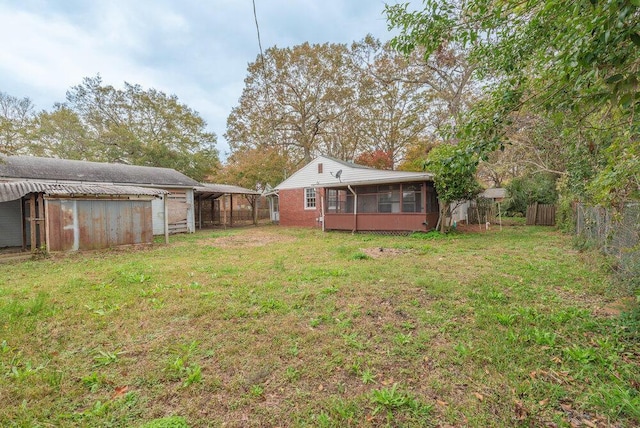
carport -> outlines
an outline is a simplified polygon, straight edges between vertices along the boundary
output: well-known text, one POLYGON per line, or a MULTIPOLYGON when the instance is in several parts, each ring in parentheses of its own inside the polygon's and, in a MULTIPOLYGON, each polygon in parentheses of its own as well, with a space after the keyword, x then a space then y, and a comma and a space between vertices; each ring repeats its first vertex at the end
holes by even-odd
POLYGON ((234 204, 234 197, 245 196, 251 207, 251 216, 253 224, 257 224, 258 204, 260 193, 256 191, 238 186, 222 184, 203 183, 202 185, 194 188, 194 192, 196 204, 197 225, 200 230, 208 223, 211 226, 216 225, 216 217, 218 220, 218 224, 224 227, 228 226, 233 228, 234 224, 233 210, 234 204), (227 207, 229 210, 229 215, 227 219, 227 207))

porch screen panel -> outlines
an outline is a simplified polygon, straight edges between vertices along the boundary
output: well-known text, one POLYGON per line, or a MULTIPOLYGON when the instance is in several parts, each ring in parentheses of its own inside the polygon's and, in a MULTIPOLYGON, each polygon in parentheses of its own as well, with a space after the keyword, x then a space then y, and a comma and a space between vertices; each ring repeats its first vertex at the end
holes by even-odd
POLYGON ((412 213, 416 213, 423 212, 422 194, 422 190, 420 185, 403 185, 402 210, 403 212, 412 213))

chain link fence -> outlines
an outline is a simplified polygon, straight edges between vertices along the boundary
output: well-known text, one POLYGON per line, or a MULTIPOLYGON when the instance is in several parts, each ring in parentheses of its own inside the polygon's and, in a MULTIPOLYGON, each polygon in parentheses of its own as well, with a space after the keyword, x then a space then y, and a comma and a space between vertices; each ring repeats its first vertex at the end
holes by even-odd
POLYGON ((588 244, 592 244, 602 249, 605 253, 618 259, 618 270, 624 279, 631 280, 634 286, 640 286, 640 203, 628 203, 620 213, 600 207, 594 207, 578 204, 576 210, 576 234, 588 244))

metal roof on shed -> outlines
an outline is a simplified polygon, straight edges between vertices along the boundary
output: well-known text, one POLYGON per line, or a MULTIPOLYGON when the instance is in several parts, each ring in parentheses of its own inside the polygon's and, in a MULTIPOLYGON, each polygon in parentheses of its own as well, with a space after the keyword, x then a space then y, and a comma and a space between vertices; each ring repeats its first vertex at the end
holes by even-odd
POLYGON ((30 193, 43 193, 47 195, 62 195, 77 196, 88 195, 95 196, 99 195, 106 196, 122 196, 126 195, 135 196, 159 196, 168 192, 160 189, 146 188, 134 186, 100 185, 72 184, 52 184, 39 182, 23 181, 10 182, 0 183, 0 202, 6 202, 18 199, 30 193))
POLYGON ((200 186, 198 182, 171 168, 166 168, 95 162, 27 156, 0 156, 0 178, 33 180, 82 182, 99 183, 183 187, 189 187, 200 186))

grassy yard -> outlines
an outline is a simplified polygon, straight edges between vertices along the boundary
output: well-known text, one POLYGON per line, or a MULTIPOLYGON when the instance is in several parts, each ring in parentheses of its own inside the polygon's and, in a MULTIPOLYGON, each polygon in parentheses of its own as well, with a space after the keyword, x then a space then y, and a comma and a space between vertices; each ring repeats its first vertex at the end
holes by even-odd
POLYGON ((318 427, 371 426, 637 426, 640 422, 640 314, 629 290, 614 284, 600 255, 574 251, 569 237, 549 229, 517 226, 475 234, 392 236, 356 235, 267 226, 173 237, 169 246, 64 255, 20 264, 0 265, 0 426, 142 426, 157 418, 174 417, 154 426, 244 426, 318 427))

